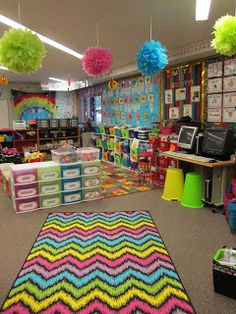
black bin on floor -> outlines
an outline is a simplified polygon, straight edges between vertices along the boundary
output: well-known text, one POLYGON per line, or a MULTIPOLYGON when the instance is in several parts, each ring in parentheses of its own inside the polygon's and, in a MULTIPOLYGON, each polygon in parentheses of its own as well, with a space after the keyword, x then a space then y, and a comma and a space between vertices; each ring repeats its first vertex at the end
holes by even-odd
POLYGON ((215 255, 213 259, 213 280, 215 293, 216 292, 232 298, 236 300, 236 263, 233 262, 236 260, 236 249, 231 249, 228 252, 229 248, 223 247, 216 251, 215 255), (230 256, 228 255, 232 254, 231 259, 229 258, 227 263, 227 255, 230 256))

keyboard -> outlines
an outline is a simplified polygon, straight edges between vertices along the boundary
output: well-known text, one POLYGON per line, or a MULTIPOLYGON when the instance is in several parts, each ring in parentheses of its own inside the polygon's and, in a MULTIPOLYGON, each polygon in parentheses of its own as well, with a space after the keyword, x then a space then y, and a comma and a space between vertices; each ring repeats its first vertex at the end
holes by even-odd
POLYGON ((163 153, 167 154, 171 157, 178 157, 187 159, 201 162, 205 163, 212 162, 213 159, 216 163, 218 161, 216 160, 215 159, 201 156, 199 156, 192 154, 188 154, 180 152, 170 151, 166 151, 163 153))

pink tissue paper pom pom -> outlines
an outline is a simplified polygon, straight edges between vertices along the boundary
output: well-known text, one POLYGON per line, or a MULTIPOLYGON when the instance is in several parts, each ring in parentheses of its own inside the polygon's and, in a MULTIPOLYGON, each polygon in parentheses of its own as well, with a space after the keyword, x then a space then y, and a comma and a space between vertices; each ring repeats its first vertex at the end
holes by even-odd
POLYGON ((83 55, 82 62, 83 69, 86 74, 90 76, 95 77, 108 73, 111 70, 113 59, 112 53, 110 49, 98 47, 91 47, 87 48, 83 55))

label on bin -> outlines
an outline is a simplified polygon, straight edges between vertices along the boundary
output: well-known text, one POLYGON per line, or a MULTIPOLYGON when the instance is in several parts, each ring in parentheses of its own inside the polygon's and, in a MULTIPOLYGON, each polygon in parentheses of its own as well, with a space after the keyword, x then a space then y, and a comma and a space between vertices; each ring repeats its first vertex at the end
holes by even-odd
POLYGON ((63 176, 66 177, 75 177, 80 175, 80 170, 77 168, 73 168, 75 169, 69 169, 63 170, 63 176))

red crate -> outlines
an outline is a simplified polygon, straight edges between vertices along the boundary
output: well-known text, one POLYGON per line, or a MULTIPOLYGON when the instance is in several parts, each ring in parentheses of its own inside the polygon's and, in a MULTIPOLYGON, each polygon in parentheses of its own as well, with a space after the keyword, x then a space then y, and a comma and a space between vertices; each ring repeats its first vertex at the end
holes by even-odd
POLYGON ((168 166, 168 161, 169 163, 168 158, 169 157, 159 157, 158 159, 158 163, 159 167, 163 168, 167 168, 168 166))
POLYGON ((168 141, 160 140, 159 143, 159 150, 162 151, 168 151, 170 146, 170 142, 168 141))

